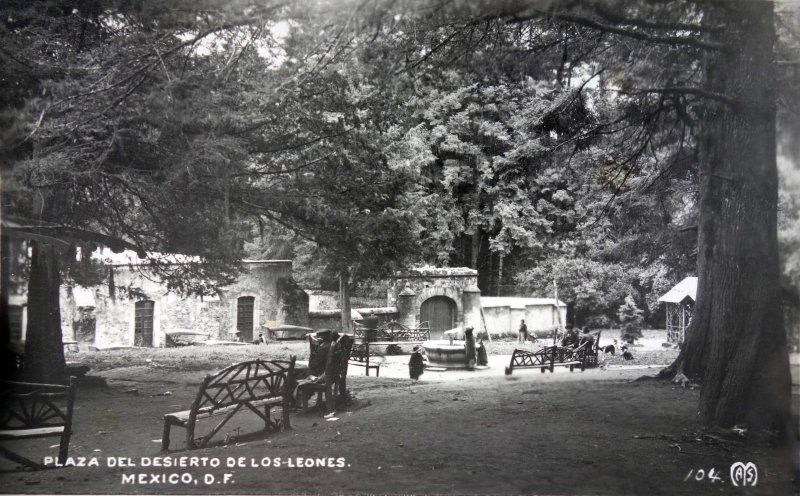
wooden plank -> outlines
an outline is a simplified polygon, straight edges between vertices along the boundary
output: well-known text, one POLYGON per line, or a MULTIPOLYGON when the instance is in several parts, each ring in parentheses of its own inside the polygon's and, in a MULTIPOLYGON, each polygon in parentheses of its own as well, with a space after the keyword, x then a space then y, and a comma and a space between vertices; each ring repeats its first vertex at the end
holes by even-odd
POLYGON ((56 427, 30 428, 31 429, 18 429, 0 430, 0 439, 15 439, 32 438, 57 436, 64 432, 64 426, 58 426, 56 427))
MULTIPOLYGON (((198 410, 196 418, 199 419, 225 414, 231 410, 244 405, 248 405, 255 407, 264 406, 268 404, 276 405, 280 405, 282 401, 282 396, 275 396, 275 397, 253 401, 241 401, 231 405, 221 408, 202 410, 198 410)), ((192 410, 183 410, 185 411, 173 412, 165 415, 165 418, 168 418, 177 422, 187 422, 192 410)))

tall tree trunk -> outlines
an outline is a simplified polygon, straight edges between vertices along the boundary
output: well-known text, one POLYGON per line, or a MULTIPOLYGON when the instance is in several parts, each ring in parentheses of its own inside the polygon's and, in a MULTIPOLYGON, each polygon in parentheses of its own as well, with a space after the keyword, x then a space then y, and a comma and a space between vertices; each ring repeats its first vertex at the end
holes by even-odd
POLYGON ((470 268, 477 270, 478 266, 478 256, 480 251, 481 241, 481 235, 480 230, 476 228, 474 233, 471 236, 470 268))
POLYGON ((26 380, 49 383, 63 383, 67 378, 62 339, 60 308, 60 268, 59 253, 52 244, 39 241, 31 241, 32 254, 28 290, 28 319, 26 335, 23 375, 26 380))
POLYGON ((498 261, 496 295, 497 296, 502 296, 503 278, 503 266, 504 258, 502 253, 498 253, 498 261))
POLYGON ((700 416, 706 423, 727 427, 743 423, 756 430, 769 429, 785 431, 789 425, 791 382, 781 306, 777 235, 777 174, 776 161, 774 71, 772 60, 774 36, 772 4, 764 2, 738 2, 712 12, 710 19, 727 27, 718 36, 726 48, 710 58, 707 68, 707 90, 730 97, 733 103, 716 103, 708 109, 701 167, 701 196, 698 241, 698 296, 685 344, 676 361, 663 375, 683 372, 690 378, 702 381, 700 416))
POLYGON ((349 274, 345 272, 340 272, 339 277, 340 303, 341 317, 341 323, 342 333, 351 334, 352 328, 352 324, 350 300, 350 287, 349 274))

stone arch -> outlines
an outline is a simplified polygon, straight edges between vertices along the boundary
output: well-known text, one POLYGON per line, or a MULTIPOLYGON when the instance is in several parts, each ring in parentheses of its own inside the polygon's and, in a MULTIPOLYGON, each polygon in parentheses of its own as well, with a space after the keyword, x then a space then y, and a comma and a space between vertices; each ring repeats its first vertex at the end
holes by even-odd
POLYGON ((421 300, 422 302, 419 309, 420 315, 420 321, 427 321, 430 325, 432 339, 441 339, 444 337, 443 332, 457 326, 459 319, 459 312, 457 300, 443 294, 437 294, 421 300))

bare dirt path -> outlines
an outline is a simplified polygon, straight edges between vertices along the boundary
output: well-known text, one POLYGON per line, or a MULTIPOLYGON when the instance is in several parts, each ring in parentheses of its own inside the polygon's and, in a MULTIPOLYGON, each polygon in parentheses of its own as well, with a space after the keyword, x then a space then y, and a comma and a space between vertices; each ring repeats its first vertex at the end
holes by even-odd
MULTIPOLYGON (((418 384, 402 378, 353 376, 348 379, 355 401, 329 421, 318 412, 292 414, 293 430, 266 436, 243 436, 258 429, 256 422, 244 415, 224 429, 231 444, 183 452, 180 428, 173 433, 173 452, 159 453, 163 413, 189 407, 203 374, 198 371, 179 371, 140 366, 104 370, 100 374, 110 382, 107 387, 82 387, 78 398, 71 455, 97 461, 98 467, 70 467, 40 472, 3 472, 3 493, 197 494, 400 493, 509 494, 793 494, 791 479, 795 469, 788 450, 748 446, 701 430, 695 421, 698 391, 650 381, 630 382, 648 371, 635 368, 540 374, 538 370, 520 370, 508 379, 494 364, 490 372, 454 374, 443 380, 428 372, 418 384), (730 466, 738 461, 755 463, 759 476, 757 486, 745 489, 731 485, 730 466), (196 457, 196 463, 219 463, 218 467, 147 467, 146 463, 181 463, 181 457, 196 457)), ((43 440, 35 452, 55 454, 51 440, 43 440)))

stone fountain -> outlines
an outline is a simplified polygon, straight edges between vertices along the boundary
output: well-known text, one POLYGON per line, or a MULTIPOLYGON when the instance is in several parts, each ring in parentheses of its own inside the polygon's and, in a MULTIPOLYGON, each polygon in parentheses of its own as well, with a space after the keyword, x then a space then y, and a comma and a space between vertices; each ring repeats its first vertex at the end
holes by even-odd
POLYGON ((424 342, 422 346, 425 350, 428 360, 428 367, 451 369, 474 369, 475 365, 475 341, 472 335, 472 328, 467 328, 464 332, 460 328, 456 328, 443 333, 450 338, 447 340, 432 340, 424 342), (454 339, 458 337, 464 336, 464 339, 454 339), (471 353, 467 352, 471 349, 471 353))

